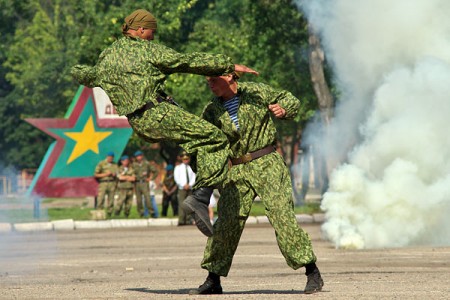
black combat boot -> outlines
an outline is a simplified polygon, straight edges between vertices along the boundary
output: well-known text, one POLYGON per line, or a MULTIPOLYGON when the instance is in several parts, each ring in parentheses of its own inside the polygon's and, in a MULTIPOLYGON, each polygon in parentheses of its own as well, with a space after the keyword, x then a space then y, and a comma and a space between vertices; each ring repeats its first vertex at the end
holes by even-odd
POLYGON ((321 291, 324 284, 323 280, 319 271, 319 270, 315 264, 316 263, 312 263, 312 264, 305 265, 306 268, 307 282, 306 286, 304 290, 305 294, 310 294, 315 293, 321 291))
POLYGON ((214 273, 210 272, 205 282, 196 289, 190 290, 189 293, 191 295, 200 295, 217 294, 221 294, 223 293, 222 288, 220 282, 220 276, 214 273))
POLYGON ((192 214, 198 229, 206 236, 213 236, 213 228, 210 220, 209 219, 209 215, 208 208, 210 199, 213 192, 213 188, 209 187, 202 187, 192 192, 192 195, 185 198, 181 206, 184 211, 188 214, 192 214))

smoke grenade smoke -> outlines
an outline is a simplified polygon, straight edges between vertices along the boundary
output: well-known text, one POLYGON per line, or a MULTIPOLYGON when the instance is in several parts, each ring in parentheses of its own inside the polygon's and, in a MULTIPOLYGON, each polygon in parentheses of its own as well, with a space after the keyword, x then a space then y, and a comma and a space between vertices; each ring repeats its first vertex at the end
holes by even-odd
POLYGON ((450 111, 450 0, 383 0, 371 1, 333 0, 298 1, 313 27, 320 35, 326 56, 334 71, 336 84, 341 93, 338 100, 334 119, 326 139, 329 159, 344 152, 346 163, 336 167, 331 174, 329 190, 325 193, 322 204, 327 220, 323 226, 324 233, 337 247, 354 248, 398 247, 410 245, 450 245, 450 137, 449 133, 450 111))
MULTIPOLYGON (((0 285, 4 282, 17 282, 18 286, 22 284, 22 274, 34 274, 41 266, 45 266, 46 262, 53 259, 56 255, 57 250, 56 243, 56 235, 54 231, 27 230, 22 232, 15 229, 14 226, 18 224, 40 222, 48 220, 47 209, 38 205, 41 199, 37 198, 31 198, 18 194, 16 179, 20 172, 12 167, 4 167, 0 162, 0 175, 4 176, 0 182, 3 184, 7 178, 11 184, 12 189, 0 187, 0 285)), ((8 293, 4 294, 2 289, 0 293, 0 298, 5 298, 8 293)))

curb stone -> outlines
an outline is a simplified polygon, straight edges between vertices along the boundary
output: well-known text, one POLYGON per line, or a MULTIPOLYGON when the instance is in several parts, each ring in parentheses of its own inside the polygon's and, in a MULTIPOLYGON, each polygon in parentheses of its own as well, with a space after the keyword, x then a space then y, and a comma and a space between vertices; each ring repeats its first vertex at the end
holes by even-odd
POLYGON ((257 224, 258 222, 257 217, 251 216, 249 216, 246 222, 246 224, 257 224))
POLYGON ((75 229, 97 229, 112 228, 112 225, 111 220, 101 220, 97 221, 74 221, 75 225, 75 229))
POLYGON ((9 223, 0 223, 0 233, 4 232, 8 232, 12 230, 12 225, 9 223))
POLYGON ((297 222, 300 223, 313 223, 313 216, 305 214, 299 214, 301 215, 296 215, 297 222))
MULTIPOLYGON (((173 225, 173 221, 172 219, 160 218, 158 219, 148 219, 148 226, 171 226, 173 225)), ((175 219, 176 223, 176 226, 178 223, 178 219, 175 219)))
POLYGON ((111 227, 113 228, 132 227, 146 227, 147 225, 147 220, 141 219, 112 219, 111 221, 110 219, 111 227))
POLYGON ((14 230, 19 232, 30 231, 52 231, 53 229, 53 224, 50 222, 36 222, 32 223, 19 223, 13 224, 14 230))
POLYGON ((73 220, 71 219, 67 219, 65 220, 60 220, 52 221, 54 230, 74 230, 75 228, 75 224, 73 220))
POLYGON ((257 216, 256 219, 258 224, 269 224, 269 218, 268 220, 267 216, 257 216))
POLYGON ((323 213, 315 213, 317 214, 313 214, 313 218, 314 222, 319 223, 324 223, 326 220, 325 214, 323 213))
MULTIPOLYGON (((17 224, 5 223, 0 223, 0 234, 15 231, 19 232, 42 231, 76 230, 85 229, 103 229, 118 228, 141 227, 166 226, 178 226, 178 219, 174 218, 161 218, 153 219, 149 219, 123 219, 101 220, 73 221, 73 219, 59 220, 48 222, 16 223, 17 224)), ((301 224, 304 223, 323 223, 326 219, 324 213, 318 213, 313 215, 303 214, 296 215, 297 222, 301 224)), ((247 220, 246 224, 269 224, 269 219, 265 216, 250 216, 247 220)))

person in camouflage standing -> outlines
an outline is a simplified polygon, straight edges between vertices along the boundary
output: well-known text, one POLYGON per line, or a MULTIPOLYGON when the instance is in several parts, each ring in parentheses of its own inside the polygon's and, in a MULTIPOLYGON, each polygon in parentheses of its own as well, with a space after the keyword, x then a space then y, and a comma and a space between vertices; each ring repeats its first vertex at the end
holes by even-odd
POLYGON ((125 218, 128 218, 131 210, 134 192, 134 183, 136 179, 135 172, 133 168, 130 165, 129 156, 125 155, 121 157, 121 165, 118 170, 118 185, 117 185, 119 196, 115 210, 115 216, 119 216, 123 206, 125 218))
POLYGON ((197 156, 197 181, 192 195, 185 202, 184 209, 194 217, 197 226, 206 236, 211 236, 213 229, 208 218, 208 203, 214 187, 226 178, 228 169, 228 156, 229 146, 227 138, 220 130, 198 117, 183 110, 174 104, 163 90, 166 76, 173 73, 189 73, 210 76, 217 76, 239 71, 257 74, 257 72, 243 65, 233 64, 230 58, 223 55, 215 55, 197 52, 188 54, 182 54, 160 44, 151 42, 157 29, 157 21, 151 13, 143 9, 138 9, 126 17, 122 29, 123 37, 117 40, 102 52, 95 66, 78 65, 71 68, 71 74, 79 83, 89 87, 101 87, 107 94, 114 105, 118 114, 127 116, 129 123, 138 136, 151 143, 167 140, 177 143, 190 154, 197 156))
POLYGON ((111 217, 113 211, 114 205, 114 198, 116 190, 117 180, 116 175, 118 171, 118 166, 113 162, 114 158, 114 152, 109 151, 107 154, 106 159, 99 162, 96 167, 94 172, 94 176, 99 182, 98 188, 97 199, 97 203, 96 208, 100 210, 104 208, 105 201, 105 197, 108 197, 106 210, 107 214, 107 217, 111 217))
POLYGON ((137 209, 140 217, 144 217, 144 209, 143 200, 145 201, 145 205, 150 212, 151 217, 155 217, 155 213, 151 201, 150 196, 149 181, 153 179, 157 175, 157 171, 144 157, 142 151, 137 150, 134 155, 136 160, 133 162, 132 166, 134 170, 136 178, 135 185, 135 189, 137 205, 137 209))
POLYGON ((162 203, 162 216, 167 218, 167 214, 169 205, 170 203, 172 207, 173 217, 178 216, 178 208, 177 189, 178 191, 177 185, 174 179, 174 166, 170 164, 166 166, 166 173, 163 180, 162 187, 163 192, 162 203))
POLYGON ((220 276, 227 276, 237 247, 254 199, 258 196, 264 203, 266 214, 274 230, 278 245, 288 265, 294 269, 306 267, 307 283, 304 293, 312 293, 322 290, 323 282, 319 270, 315 264, 316 260, 308 234, 299 227, 293 208, 292 188, 289 171, 281 155, 275 150, 276 140, 276 128, 271 118, 271 114, 280 119, 290 119, 296 116, 301 105, 300 101, 287 91, 276 90, 264 84, 248 82, 237 84, 238 75, 223 76, 206 78, 210 88, 216 96, 206 107, 203 114, 204 118, 221 129, 228 136, 231 146, 231 169, 228 179, 220 190, 220 199, 218 203, 218 218, 214 226, 214 235, 208 239, 201 267, 209 271, 207 279, 198 289, 191 290, 189 294, 222 294, 220 276))

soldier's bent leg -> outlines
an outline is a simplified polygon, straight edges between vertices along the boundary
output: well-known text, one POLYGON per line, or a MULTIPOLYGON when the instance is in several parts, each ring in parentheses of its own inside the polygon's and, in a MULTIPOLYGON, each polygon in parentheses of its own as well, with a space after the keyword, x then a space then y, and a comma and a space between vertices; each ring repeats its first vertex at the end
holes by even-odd
MULTIPOLYGON (((197 156, 197 164, 196 181, 194 189, 199 190, 203 187, 210 187, 219 185, 227 178, 228 166, 229 142, 224 133, 215 126, 208 122, 173 105, 164 102, 138 115, 134 115, 129 118, 129 122, 135 132, 141 137, 150 142, 154 142, 164 140, 170 140, 177 143, 190 154, 197 156)), ((206 200, 201 196, 198 197, 192 197, 189 203, 195 203, 191 201, 200 201, 195 205, 191 205, 190 209, 195 212, 196 217, 199 221, 198 227, 206 236, 212 236, 212 227, 207 217, 207 223, 204 216, 208 216, 207 207, 209 203, 209 198, 205 208, 206 200)), ((200 190, 198 193, 204 194, 200 190)))
POLYGON ((176 142, 188 153, 197 156, 197 167, 195 189, 201 187, 215 186, 221 184, 227 176, 228 168, 229 143, 227 138, 224 133, 215 126, 195 115, 189 113, 171 104, 164 102, 140 114, 129 117, 129 122, 135 132, 142 138, 149 142, 158 142, 163 140, 176 142))

